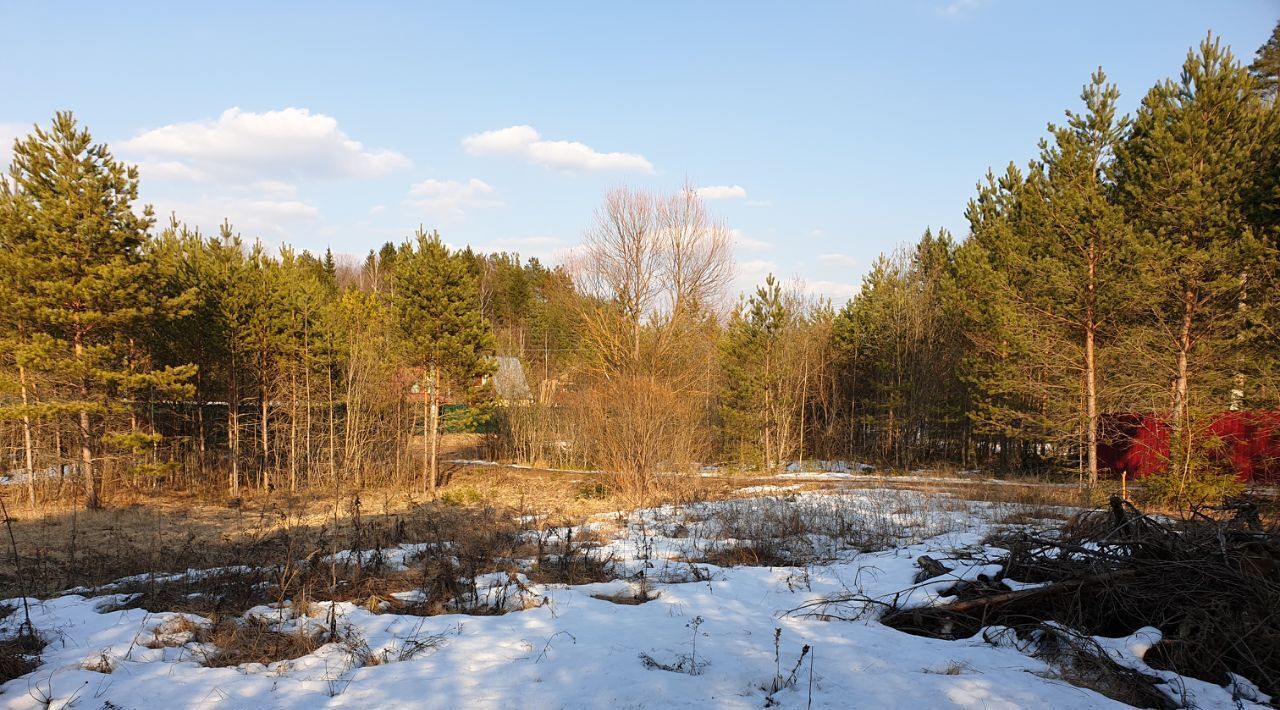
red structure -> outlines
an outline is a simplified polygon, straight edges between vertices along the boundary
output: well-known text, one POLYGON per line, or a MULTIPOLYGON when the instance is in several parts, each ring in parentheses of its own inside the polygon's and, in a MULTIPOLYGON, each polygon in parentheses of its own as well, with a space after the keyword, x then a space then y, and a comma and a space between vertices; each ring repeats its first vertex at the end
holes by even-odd
MULTIPOLYGON (((1266 484, 1280 483, 1280 411, 1239 411, 1219 414, 1197 435, 1203 439, 1217 442, 1208 452, 1212 458, 1228 466, 1242 482, 1266 484)), ((1117 473, 1124 471, 1134 479, 1164 471, 1170 456, 1171 425, 1161 418, 1150 414, 1122 413, 1103 416, 1101 420, 1098 452, 1099 466, 1117 473)))
POLYGON ((1158 473, 1166 467, 1170 451, 1171 427, 1164 421, 1150 414, 1123 413, 1102 416, 1099 426, 1098 468, 1107 468, 1118 474, 1123 471, 1136 478, 1158 473))

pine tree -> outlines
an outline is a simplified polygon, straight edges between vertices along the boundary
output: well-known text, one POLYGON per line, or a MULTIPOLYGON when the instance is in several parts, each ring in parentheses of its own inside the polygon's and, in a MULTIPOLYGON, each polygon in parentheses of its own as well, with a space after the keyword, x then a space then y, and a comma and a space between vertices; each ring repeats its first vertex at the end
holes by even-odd
POLYGON ((1099 69, 1081 94, 1086 110, 1084 114, 1067 113, 1067 126, 1049 126, 1054 143, 1042 142, 1039 180, 1032 181, 1041 241, 1022 266, 1036 277, 1030 285, 1036 290, 1026 298, 1054 326, 1065 327, 1065 337, 1080 344, 1077 361, 1065 365, 1082 373, 1083 397, 1067 396, 1084 404, 1079 416, 1083 431, 1084 467, 1090 486, 1097 483, 1099 420, 1099 341, 1123 310, 1133 310, 1135 280, 1130 270, 1133 250, 1131 231, 1122 209, 1114 201, 1109 167, 1114 151, 1123 139, 1128 121, 1115 115, 1118 92, 1099 69))
POLYGON ((964 449, 953 440, 964 436, 959 396, 957 332, 949 323, 944 296, 954 276, 955 246, 947 232, 927 230, 913 249, 902 249, 876 260, 860 291, 835 318, 833 344, 848 373, 850 406, 862 448, 874 457, 900 466, 964 449))
POLYGON ((332 282, 336 277, 336 273, 337 269, 335 260, 331 248, 326 248, 324 256, 323 267, 323 271, 327 278, 332 282))
POLYGON ((116 426, 115 417, 128 407, 131 397, 146 389, 179 390, 195 370, 190 365, 143 370, 128 362, 129 339, 151 320, 178 314, 188 300, 186 296, 157 297, 143 248, 154 220, 149 206, 139 214, 131 208, 138 195, 138 171, 115 160, 105 145, 94 144, 88 131, 79 127, 70 113, 58 113, 48 129, 37 127, 33 134, 15 143, 9 183, 0 181, 0 211, 5 213, 0 241, 0 281, 16 285, 6 307, 13 310, 27 339, 23 355, 33 366, 69 384, 63 392, 51 393, 41 406, 48 413, 72 413, 80 440, 79 468, 84 481, 86 506, 97 509, 101 504, 98 468, 105 445, 134 446, 141 442, 116 426))
POLYGON ((1075 438, 1078 409, 1075 405, 1079 380, 1066 364, 1080 362, 1073 352, 1077 340, 1064 332, 1059 321, 1047 319, 1031 296, 1039 291, 1041 276, 1032 268, 1043 245, 1036 245, 1044 224, 1034 185, 1039 170, 1034 165, 1026 174, 1011 164, 999 178, 990 172, 966 211, 971 235, 956 252, 955 279, 945 299, 967 344, 959 371, 970 389, 969 416, 978 435, 987 439, 987 448, 999 453, 999 468, 1028 467, 1052 444, 1075 438))
POLYGON ((395 283, 392 301, 406 359, 411 365, 420 368, 419 393, 423 397, 424 425, 423 476, 425 488, 434 493, 438 482, 439 407, 442 384, 455 383, 466 389, 477 379, 492 372, 493 336, 482 314, 477 283, 466 262, 450 251, 435 233, 428 234, 420 228, 412 240, 402 245, 395 259, 395 283))
POLYGON ((720 357, 724 383, 720 399, 721 434, 729 451, 736 454, 740 461, 763 464, 767 469, 777 465, 783 453, 779 440, 779 401, 778 380, 781 340, 792 316, 784 304, 781 286, 770 273, 763 284, 735 309, 720 341, 720 357))
POLYGON ((1170 356, 1171 401, 1169 407, 1175 430, 1175 470, 1185 479, 1192 469, 1192 400, 1213 411, 1231 406, 1244 397, 1239 379, 1250 366, 1236 345, 1242 331, 1250 274, 1256 274, 1265 247, 1248 219, 1249 201, 1261 173, 1256 162, 1264 144, 1268 119, 1252 78, 1212 36, 1187 56, 1179 81, 1164 81, 1150 90, 1138 110, 1130 137, 1118 152, 1117 177, 1129 218, 1140 228, 1155 332, 1167 335, 1154 343, 1170 356))
POLYGON ((1274 99, 1280 86, 1280 22, 1278 22, 1267 42, 1258 49, 1254 61, 1250 67, 1250 73, 1256 80, 1258 84, 1258 91, 1270 99, 1274 99))
POLYGON ((212 423, 206 420, 207 403, 226 397, 220 383, 224 382, 229 357, 227 328, 218 310, 219 299, 226 292, 220 270, 213 267, 219 242, 206 239, 199 231, 179 222, 174 215, 167 227, 148 246, 149 257, 154 266, 159 292, 169 297, 191 292, 195 297, 190 308, 182 317, 164 320, 156 329, 150 349, 160 363, 169 365, 187 363, 196 364, 197 370, 192 382, 194 386, 194 433, 193 440, 199 473, 204 474, 210 461, 208 448, 212 423))

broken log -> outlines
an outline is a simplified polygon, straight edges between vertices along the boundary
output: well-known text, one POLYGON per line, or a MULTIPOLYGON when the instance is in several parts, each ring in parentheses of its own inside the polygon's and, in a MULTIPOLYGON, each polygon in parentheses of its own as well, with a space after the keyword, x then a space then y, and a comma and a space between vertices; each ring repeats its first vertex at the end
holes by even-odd
POLYGON ((915 563, 920 570, 914 577, 914 582, 919 583, 929 579, 941 576, 949 573, 953 570, 947 567, 938 561, 927 555, 923 555, 918 557, 915 563))

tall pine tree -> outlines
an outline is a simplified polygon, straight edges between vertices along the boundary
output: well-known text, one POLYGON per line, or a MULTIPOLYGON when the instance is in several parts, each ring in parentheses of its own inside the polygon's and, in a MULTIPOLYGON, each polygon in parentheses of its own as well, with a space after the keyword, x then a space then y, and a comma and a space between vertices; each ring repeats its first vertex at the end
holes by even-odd
POLYGON ((464 260, 451 252, 436 233, 428 234, 419 228, 413 240, 403 243, 395 260, 394 311, 407 362, 421 370, 418 378, 419 394, 423 399, 424 425, 423 480, 426 489, 434 493, 438 482, 438 454, 440 398, 442 385, 452 383, 466 389, 476 379, 489 374, 493 368, 494 339, 481 310, 479 289, 475 277, 464 260))
POLYGON ((143 248, 154 219, 148 206, 139 214, 132 209, 138 193, 137 170, 115 160, 105 145, 94 144, 88 131, 78 126, 71 113, 58 113, 50 125, 15 143, 9 182, 0 182, 0 212, 5 213, 0 241, 2 281, 16 285, 9 304, 27 341, 21 345, 23 360, 66 384, 41 402, 44 411, 72 416, 81 441, 78 462, 84 485, 86 506, 97 509, 101 504, 98 470, 107 446, 129 447, 141 443, 117 419, 145 389, 180 391, 195 369, 191 365, 142 370, 129 362, 130 339, 155 318, 178 314, 190 300, 188 293, 165 297, 156 294, 143 248))
POLYGON ((1129 217, 1138 226, 1144 239, 1143 256, 1156 345, 1167 355, 1171 420, 1175 427, 1174 469, 1185 478, 1193 468, 1193 422, 1197 409, 1207 414, 1241 404, 1245 398, 1243 378, 1250 366, 1239 346, 1251 272, 1255 275, 1265 248, 1249 219, 1249 195, 1255 194, 1267 121, 1254 79, 1212 36, 1187 56, 1179 81, 1165 81, 1152 88, 1141 103, 1130 136, 1118 153, 1117 176, 1129 217))
POLYGON ((1084 403, 1078 418, 1083 431, 1084 467, 1090 485, 1096 484, 1098 475, 1099 395, 1100 380, 1098 347, 1108 328, 1134 303, 1136 282, 1127 267, 1132 263, 1133 239, 1123 211, 1114 200, 1110 171, 1112 155, 1124 136, 1128 119, 1116 117, 1118 92, 1099 69, 1081 95, 1086 111, 1082 114, 1068 112, 1067 126, 1049 126, 1054 143, 1043 142, 1039 179, 1031 182, 1041 237, 1023 267, 1036 277, 1028 285, 1035 291, 1026 298, 1047 323, 1047 330, 1065 329, 1064 338, 1079 344, 1077 359, 1065 366, 1080 373, 1082 396, 1067 392, 1070 401, 1084 403))

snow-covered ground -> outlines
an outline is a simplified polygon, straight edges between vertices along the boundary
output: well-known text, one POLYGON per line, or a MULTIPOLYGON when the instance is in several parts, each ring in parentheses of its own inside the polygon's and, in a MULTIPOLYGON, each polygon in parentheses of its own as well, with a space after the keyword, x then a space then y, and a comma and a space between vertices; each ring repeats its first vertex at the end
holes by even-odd
MULTIPOLYGON (((994 628, 967 640, 948 641, 907 635, 869 619, 841 621, 860 612, 857 602, 826 608, 811 605, 848 593, 911 604, 937 604, 954 581, 997 571, 984 564, 982 540, 1003 508, 907 491, 869 490, 827 494, 773 492, 772 496, 601 516, 595 526, 610 539, 598 552, 615 560, 620 580, 575 586, 528 584, 524 576, 490 575, 477 579, 480 596, 502 595, 511 612, 496 616, 453 614, 425 617, 373 612, 349 603, 314 603, 305 608, 260 606, 245 614, 282 630, 326 628, 336 614, 341 638, 297 659, 216 669, 201 664, 215 649, 194 640, 187 622, 206 623, 199 617, 111 609, 126 595, 89 592, 32 602, 32 621, 47 643, 39 669, 0 687, 0 706, 11 708, 273 708, 528 707, 533 708, 810 707, 923 708, 1120 707, 1115 701, 1060 680, 1055 669, 1021 651, 1015 638, 994 628), (810 562, 801 566, 721 568, 698 560, 737 543, 728 534, 755 534, 798 518, 808 530, 781 547, 810 562), (946 577, 913 584, 916 557, 927 554, 955 569, 946 577), (646 604, 619 604, 599 597, 633 596, 641 591, 658 595, 646 604), (886 550, 858 552, 885 538, 895 543, 886 550)), ((1239 707, 1225 688, 1145 668, 1140 657, 1159 635, 1152 629, 1103 644, 1119 661, 1166 678, 1171 693, 1200 707, 1239 707)), ((393 549, 384 557, 391 567, 413 565, 421 545, 393 549)), ((0 621, 0 632, 13 633, 21 612, 0 621)))

